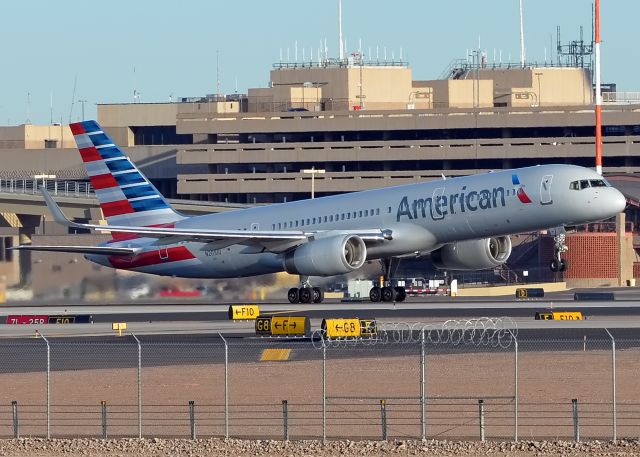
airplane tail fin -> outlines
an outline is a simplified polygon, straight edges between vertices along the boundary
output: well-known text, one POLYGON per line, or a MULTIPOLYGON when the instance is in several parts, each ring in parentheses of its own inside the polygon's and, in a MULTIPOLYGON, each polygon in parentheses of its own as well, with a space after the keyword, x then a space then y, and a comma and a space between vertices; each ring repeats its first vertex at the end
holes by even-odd
POLYGON ((132 226, 158 226, 167 225, 184 218, 175 211, 160 193, 104 131, 96 121, 90 120, 69 124, 76 143, 103 213, 109 225, 132 226))

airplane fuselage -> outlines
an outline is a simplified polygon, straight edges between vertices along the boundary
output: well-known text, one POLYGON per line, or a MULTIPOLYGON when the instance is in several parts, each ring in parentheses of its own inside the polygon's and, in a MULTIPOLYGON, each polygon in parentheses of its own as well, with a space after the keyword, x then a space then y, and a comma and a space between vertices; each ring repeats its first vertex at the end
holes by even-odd
MULTIPOLYGON (((367 245, 367 260, 408 255, 413 253, 426 254, 446 244, 465 240, 514 234, 560 226, 575 225, 606 219, 624 209, 624 198, 620 192, 607 185, 588 186, 580 189, 571 184, 582 180, 603 182, 601 177, 590 169, 569 165, 545 165, 446 179, 252 208, 248 209, 186 218, 175 223, 175 228, 189 228, 256 231, 260 230, 318 232, 317 238, 339 232, 382 229, 390 231, 392 240, 367 245)), ((138 238, 107 242, 107 246, 142 247, 143 251, 131 258, 118 258, 87 254, 88 259, 107 266, 163 275, 198 278, 218 278, 247 276, 284 271, 283 254, 258 249, 249 242, 245 244, 218 242, 185 242, 175 239, 138 238)))

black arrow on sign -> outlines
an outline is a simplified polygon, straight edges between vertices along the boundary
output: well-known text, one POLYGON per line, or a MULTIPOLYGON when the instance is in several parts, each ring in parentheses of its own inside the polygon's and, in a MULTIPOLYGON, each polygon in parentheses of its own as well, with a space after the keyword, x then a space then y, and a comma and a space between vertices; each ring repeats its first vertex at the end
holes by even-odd
POLYGON ((289 325, 290 327, 295 329, 297 325, 295 321, 293 323, 292 321, 289 325))
POLYGON ((276 329, 280 327, 281 326, 283 325, 277 322, 274 324, 274 325, 276 329))

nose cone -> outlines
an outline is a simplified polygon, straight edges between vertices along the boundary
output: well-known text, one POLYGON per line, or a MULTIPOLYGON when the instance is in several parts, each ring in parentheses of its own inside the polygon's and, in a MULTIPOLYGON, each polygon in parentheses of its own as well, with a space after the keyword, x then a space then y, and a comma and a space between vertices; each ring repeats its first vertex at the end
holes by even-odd
POLYGON ((618 190, 612 187, 612 192, 610 208, 613 213, 616 214, 623 212, 626 207, 626 199, 624 195, 618 190))

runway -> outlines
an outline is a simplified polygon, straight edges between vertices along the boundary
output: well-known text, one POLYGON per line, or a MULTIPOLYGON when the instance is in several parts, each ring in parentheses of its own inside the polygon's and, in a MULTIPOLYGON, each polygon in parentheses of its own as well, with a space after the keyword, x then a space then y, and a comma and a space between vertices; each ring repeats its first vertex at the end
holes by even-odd
MULTIPOLYGON (((544 299, 517 300, 512 297, 455 297, 433 296, 410 299, 401 303, 344 302, 329 299, 320 304, 293 304, 274 301, 259 304, 261 315, 305 316, 310 319, 312 331, 319 328, 323 318, 347 318, 376 319, 380 325, 397 322, 407 323, 438 324, 451 319, 464 320, 485 317, 509 317, 520 331, 527 329, 545 331, 556 329, 640 329, 640 291, 634 288, 600 290, 615 293, 616 301, 574 301, 574 291, 548 294, 544 299), (581 311, 586 319, 578 322, 554 321, 534 321, 535 312, 550 311, 581 311)), ((228 310, 230 302, 208 303, 206 298, 199 299, 159 301, 151 299, 100 303, 13 303, 0 307, 0 336, 17 338, 33 336, 36 329, 45 335, 58 336, 111 336, 115 333, 111 328, 112 322, 127 322, 127 332, 139 335, 160 335, 193 334, 235 337, 255 336, 254 321, 228 321, 228 310), (91 315, 92 324, 3 325, 8 315, 91 315)))

